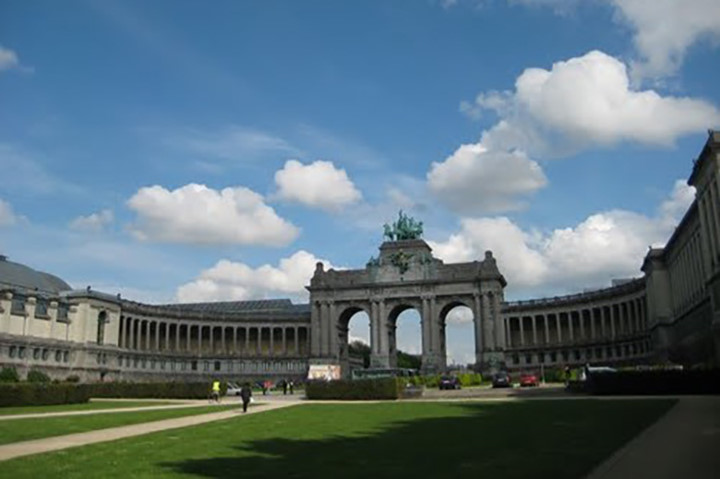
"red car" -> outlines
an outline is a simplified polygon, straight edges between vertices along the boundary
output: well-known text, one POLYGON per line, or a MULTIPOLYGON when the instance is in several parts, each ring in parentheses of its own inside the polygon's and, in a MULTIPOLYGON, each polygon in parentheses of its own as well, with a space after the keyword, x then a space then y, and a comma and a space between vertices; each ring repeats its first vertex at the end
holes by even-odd
POLYGON ((531 373, 523 373, 520 378, 520 387, 535 387, 539 386, 539 382, 538 378, 535 374, 531 373))

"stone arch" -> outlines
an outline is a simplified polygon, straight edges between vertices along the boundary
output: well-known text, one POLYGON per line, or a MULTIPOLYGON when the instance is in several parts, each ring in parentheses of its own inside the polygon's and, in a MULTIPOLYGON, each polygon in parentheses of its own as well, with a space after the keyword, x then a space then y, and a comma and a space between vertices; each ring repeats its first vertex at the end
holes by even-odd
POLYGON ((448 346, 451 342, 449 336, 454 336, 453 344, 457 344, 461 337, 471 334, 476 359, 479 351, 479 342, 482 338, 478 336, 477 332, 479 327, 477 314, 474 308, 474 299, 471 295, 470 297, 456 297, 450 298, 442 303, 439 314, 439 331, 441 358, 441 364, 447 367, 448 359, 448 346), (470 328, 468 332, 458 328, 467 329, 468 324, 463 326, 455 324, 448 329, 448 318, 453 311, 458 311, 458 307, 471 315, 470 328))
POLYGON ((387 317, 387 326, 389 365, 396 368, 398 364, 397 330, 399 317, 404 313, 408 311, 413 310, 417 312, 420 318, 420 340, 422 343, 422 333, 423 329, 422 318, 422 303, 414 300, 389 301, 389 311, 387 317))
MULTIPOLYGON (((364 313, 369 316, 368 312, 369 308, 364 305, 356 304, 349 304, 342 307, 337 317, 336 325, 337 327, 337 350, 338 360, 341 366, 341 371, 344 377, 349 377, 350 373, 353 368, 351 364, 349 349, 349 334, 350 322, 357 313, 364 313)), ((373 349, 373 339, 371 334, 369 338, 371 352, 373 349)))

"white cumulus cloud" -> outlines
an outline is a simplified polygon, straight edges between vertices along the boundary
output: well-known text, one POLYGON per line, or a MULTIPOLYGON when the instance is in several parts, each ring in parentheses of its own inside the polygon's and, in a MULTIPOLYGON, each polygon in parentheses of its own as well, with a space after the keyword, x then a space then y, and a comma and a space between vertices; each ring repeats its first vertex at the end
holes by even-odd
POLYGON ((283 297, 283 296, 303 300, 307 300, 307 292, 305 288, 314 273, 317 262, 322 262, 327 270, 333 267, 328 261, 319 259, 307 251, 301 250, 288 257, 281 259, 278 266, 267 264, 254 268, 244 263, 223 259, 212 267, 201 272, 197 279, 178 288, 176 296, 179 302, 197 302, 231 300, 240 300, 283 297))
POLYGON ((230 187, 218 190, 197 184, 189 184, 171 191, 160 186, 143 187, 128 202, 128 206, 138 214, 137 220, 131 227, 132 232, 139 240, 196 244, 223 244, 284 246, 293 241, 299 233, 299 229, 279 216, 272 207, 268 206, 261 195, 245 187, 230 187))
POLYGON ((638 90, 631 87, 626 65, 619 60, 600 51, 592 51, 582 56, 554 63, 550 70, 539 68, 528 68, 517 78, 514 91, 481 93, 475 100, 475 108, 493 110, 501 118, 497 124, 482 135, 482 144, 489 149, 520 148, 535 155, 565 155, 590 147, 608 146, 625 141, 661 146, 672 145, 680 136, 705 130, 720 123, 720 110, 706 101, 684 97, 663 96, 653 90, 638 90))
POLYGON ((13 225, 17 221, 17 217, 14 213, 12 208, 10 204, 4 200, 0 199, 0 227, 5 226, 13 225))
POLYGON ((16 53, 13 50, 0 46, 0 71, 13 69, 19 67, 20 63, 16 53))
POLYGON ((529 158, 522 152, 489 151, 481 144, 463 145, 442 163, 433 163, 427 177, 429 189, 444 203, 454 210, 463 213, 494 213, 518 209, 524 205, 521 198, 533 193, 547 184, 547 180, 539 164, 529 158))
POLYGON ((75 230, 91 232, 99 232, 114 221, 114 215, 112 211, 108 209, 103 210, 86 216, 80 216, 71 221, 70 228, 75 230))
POLYGON ((670 197, 659 206, 656 216, 648 216, 626 210, 610 210, 591 215, 575 226, 556 229, 546 233, 525 230, 506 217, 480 218, 466 218, 461 221, 461 230, 443 242, 430 242, 436 255, 448 262, 466 261, 482 258, 485 250, 492 250, 500 268, 511 288, 551 287, 569 290, 606 285, 611 278, 637 276, 643 259, 649 245, 664 245, 682 215, 693 200, 694 190, 679 179, 675 185, 670 197))
POLYGON ((350 204, 355 203, 363 197, 348 176, 345 170, 338 168, 330 161, 316 161, 306 165, 296 160, 288 160, 282 169, 275 172, 275 182, 278 188, 277 196, 284 200, 298 202, 307 206, 332 211, 337 211, 350 204))

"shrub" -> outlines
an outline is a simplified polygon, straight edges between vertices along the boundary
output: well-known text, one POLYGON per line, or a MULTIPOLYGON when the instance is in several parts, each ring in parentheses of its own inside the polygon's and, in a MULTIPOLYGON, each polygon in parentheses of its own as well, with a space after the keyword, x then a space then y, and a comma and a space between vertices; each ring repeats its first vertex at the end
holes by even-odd
POLYGON ((82 403, 87 402, 89 398, 89 389, 83 385, 40 383, 8 383, 4 384, 0 384, 0 407, 19 406, 30 406, 63 404, 82 403))
POLYGON ((306 384, 306 395, 308 399, 315 399, 326 400, 330 399, 347 400, 397 399, 403 395, 406 383, 406 379, 396 378, 380 378, 376 379, 350 380, 320 381, 311 381, 306 384))
POLYGON ((12 383, 19 382, 20 378, 15 368, 5 367, 0 370, 0 383, 12 383))
POLYGON ((29 371, 27 375, 27 381, 34 383, 46 383, 50 382, 50 377, 46 374, 40 371, 32 369, 34 370, 29 371))
POLYGON ((65 379, 66 382, 71 383, 79 383, 80 381, 80 377, 76 375, 71 375, 66 378, 65 379))
MULTIPOLYGON (((118 398, 142 398, 185 399, 205 399, 209 397, 211 388, 211 384, 207 382, 194 383, 180 382, 154 383, 110 382, 96 383, 86 385, 90 391, 91 397, 118 398)), ((227 383, 221 383, 221 393, 225 394, 227 390, 227 383)))

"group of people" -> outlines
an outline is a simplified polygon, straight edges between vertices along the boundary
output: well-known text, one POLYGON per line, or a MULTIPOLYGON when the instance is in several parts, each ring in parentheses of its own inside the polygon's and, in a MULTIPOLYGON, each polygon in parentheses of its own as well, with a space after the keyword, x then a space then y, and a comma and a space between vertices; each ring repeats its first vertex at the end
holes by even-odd
MULTIPOLYGON (((243 406, 243 412, 247 412, 247 407, 252 399, 252 389, 250 383, 245 382, 241 388, 239 395, 241 398, 243 406)), ((219 380, 215 379, 212 384, 211 391, 211 398, 216 402, 220 402, 221 390, 221 384, 219 380)), ((284 395, 290 394, 294 394, 294 384, 293 380, 284 379, 278 384, 282 389, 284 395)), ((263 395, 267 395, 272 385, 271 381, 267 380, 260 383, 262 389, 263 395)))
MULTIPOLYGON (((252 399, 252 390, 250 384, 246 382, 242 385, 239 395, 241 398, 243 410, 243 414, 247 412, 247 408, 252 399)), ((211 394, 214 401, 219 402, 220 400, 221 389, 221 385, 220 381, 216 379, 212 384, 211 394)))

